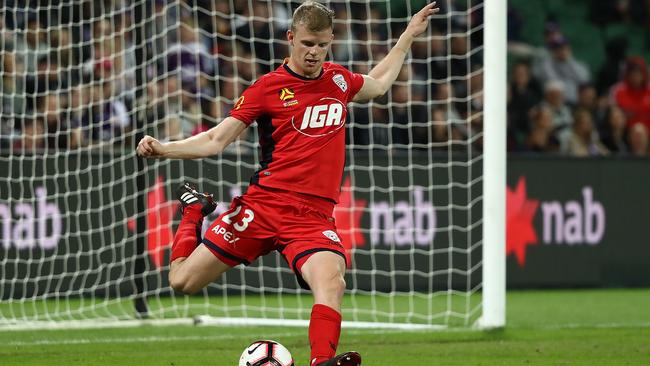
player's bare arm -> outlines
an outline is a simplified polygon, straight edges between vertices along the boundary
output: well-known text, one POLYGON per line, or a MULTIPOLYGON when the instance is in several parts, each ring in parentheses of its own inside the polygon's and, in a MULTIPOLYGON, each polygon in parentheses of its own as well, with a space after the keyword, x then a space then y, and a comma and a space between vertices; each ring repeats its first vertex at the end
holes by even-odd
POLYGON ((398 41, 385 58, 371 70, 369 74, 364 76, 364 85, 356 95, 352 101, 359 102, 366 101, 380 96, 385 94, 396 79, 401 69, 407 54, 415 38, 421 34, 427 29, 429 22, 429 17, 439 12, 439 8, 435 7, 436 1, 426 6, 413 16, 406 29, 402 34, 398 41))
POLYGON ((233 117, 227 117, 220 123, 209 130, 183 140, 165 143, 160 142, 151 136, 147 135, 140 141, 137 147, 137 151, 138 155, 148 158, 194 159, 212 156, 220 153, 242 133, 247 126, 241 121, 233 117))

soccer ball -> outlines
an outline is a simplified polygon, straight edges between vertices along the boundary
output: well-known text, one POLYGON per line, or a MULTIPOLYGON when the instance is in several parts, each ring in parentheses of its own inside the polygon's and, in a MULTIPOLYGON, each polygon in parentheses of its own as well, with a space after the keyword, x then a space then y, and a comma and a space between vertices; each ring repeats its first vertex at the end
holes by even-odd
POLYGON ((262 340, 254 342, 245 349, 240 357, 239 366, 294 366, 294 361, 292 356, 288 350, 284 346, 277 342, 270 340, 262 340))

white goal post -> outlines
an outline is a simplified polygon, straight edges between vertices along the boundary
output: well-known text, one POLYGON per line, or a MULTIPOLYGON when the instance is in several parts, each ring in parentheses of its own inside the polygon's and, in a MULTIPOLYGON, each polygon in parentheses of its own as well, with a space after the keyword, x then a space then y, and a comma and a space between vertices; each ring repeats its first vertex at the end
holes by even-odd
POLYGON ((507 42, 507 0, 485 0, 485 47, 484 56, 485 64, 490 66, 490 71, 485 73, 485 89, 491 91, 485 94, 484 112, 485 116, 484 172, 490 172, 484 175, 483 192, 491 192, 483 197, 483 312, 478 325, 485 328, 505 327, 506 319, 506 265, 505 256, 506 230, 506 124, 507 117, 506 108, 507 42))
MULTIPOLYGON (((166 141, 186 137, 214 126, 226 115, 241 92, 263 74, 279 66, 289 53, 285 33, 298 1, 236 0, 92 0, 83 2, 55 1, 46 6, 23 6, 17 0, 0 3, 0 239, 0 329, 53 328, 189 324, 306 326, 311 309, 311 294, 300 288, 281 255, 273 252, 250 265, 235 267, 194 297, 172 292, 167 279, 170 244, 180 217, 174 191, 185 180, 215 195, 221 204, 205 221, 204 228, 228 207, 230 200, 245 190, 258 162, 259 129, 253 124, 224 154, 199 161, 142 160, 134 154, 136 143, 146 133, 166 141)), ((442 12, 432 18, 430 29, 416 41, 394 86, 385 96, 369 103, 349 105, 345 172, 335 220, 350 263, 343 313, 344 327, 409 329, 492 328, 505 326, 505 264, 506 0, 446 0, 438 2, 442 12)), ((355 72, 368 73, 395 43, 410 18, 427 0, 395 1, 323 0, 336 14, 331 59, 355 72)))

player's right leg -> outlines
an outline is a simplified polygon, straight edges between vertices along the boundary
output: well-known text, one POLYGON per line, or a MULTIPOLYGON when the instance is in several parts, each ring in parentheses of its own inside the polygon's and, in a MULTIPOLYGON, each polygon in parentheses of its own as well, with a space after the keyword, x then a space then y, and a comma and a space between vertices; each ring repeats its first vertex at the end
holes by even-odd
POLYGON ((265 201, 252 197, 248 194, 234 198, 229 209, 223 213, 213 222, 205 233, 205 237, 201 239, 200 232, 203 217, 214 210, 210 196, 185 188, 178 193, 184 209, 182 220, 177 232, 172 249, 170 276, 170 283, 173 288, 184 293, 195 293, 216 279, 224 272, 230 268, 240 264, 248 265, 258 257, 272 250, 277 228, 265 219, 274 217, 273 212, 265 212, 265 206, 257 203, 265 201))
POLYGON ((204 217, 214 211, 216 207, 211 195, 198 192, 187 183, 179 188, 178 195, 182 210, 182 218, 174 239, 169 276, 170 285, 177 291, 188 294, 195 293, 217 278, 231 267, 215 257, 204 245, 199 245, 201 240, 200 231, 204 217))

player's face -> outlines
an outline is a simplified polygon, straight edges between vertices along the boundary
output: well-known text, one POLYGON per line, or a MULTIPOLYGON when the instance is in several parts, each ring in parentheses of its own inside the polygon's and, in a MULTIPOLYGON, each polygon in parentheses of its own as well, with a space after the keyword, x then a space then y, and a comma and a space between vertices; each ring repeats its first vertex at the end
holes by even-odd
POLYGON ((319 75, 324 61, 327 56, 333 37, 331 28, 322 31, 314 32, 310 31, 302 24, 298 24, 294 33, 290 30, 286 33, 290 44, 293 48, 291 55, 292 67, 298 69, 294 71, 307 77, 315 77, 319 75))

